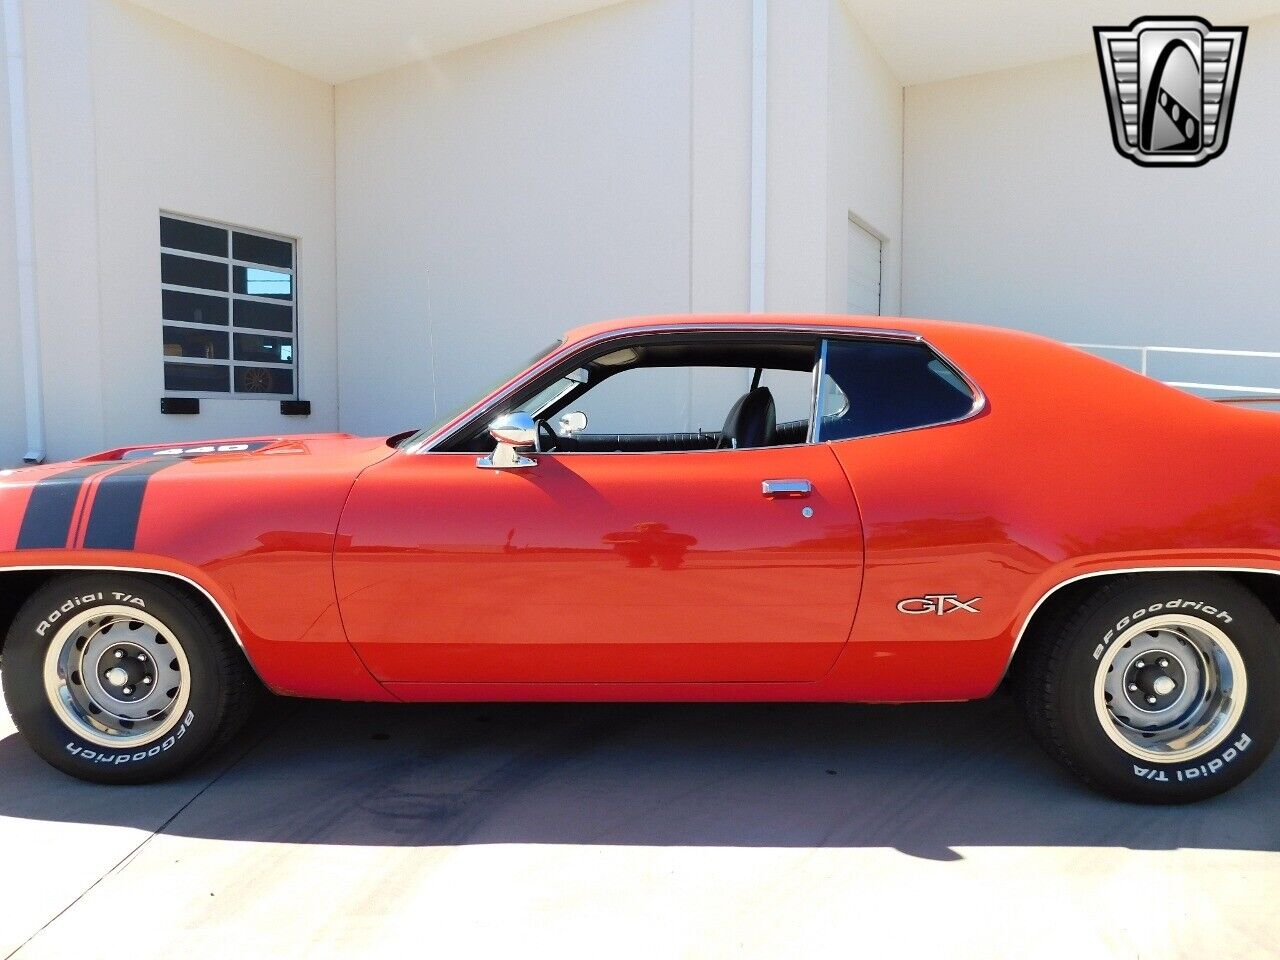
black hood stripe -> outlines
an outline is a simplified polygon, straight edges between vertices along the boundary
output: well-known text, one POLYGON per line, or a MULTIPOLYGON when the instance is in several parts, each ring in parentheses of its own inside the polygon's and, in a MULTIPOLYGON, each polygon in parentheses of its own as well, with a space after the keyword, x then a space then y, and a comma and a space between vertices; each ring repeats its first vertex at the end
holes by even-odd
POLYGON ((120 469, 119 461, 103 461, 78 466, 39 481, 32 489, 20 529, 16 545, 17 549, 63 548, 67 543, 76 507, 83 488, 90 478, 110 470, 120 469))
POLYGON ((92 504, 82 546, 89 549, 113 549, 130 550, 134 548, 144 495, 151 475, 183 461, 166 457, 142 462, 105 477, 99 482, 92 504))

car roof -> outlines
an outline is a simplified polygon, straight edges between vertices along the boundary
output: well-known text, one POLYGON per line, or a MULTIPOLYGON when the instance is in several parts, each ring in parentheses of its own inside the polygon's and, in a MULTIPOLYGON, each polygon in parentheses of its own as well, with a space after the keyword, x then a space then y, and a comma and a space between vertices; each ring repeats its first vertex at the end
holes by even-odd
POLYGON ((935 335, 953 335, 964 330, 1016 335, 1015 331, 947 321, 885 316, 789 313, 760 314, 725 313, 721 314, 676 314, 623 317, 579 326, 568 331, 563 339, 566 345, 583 341, 605 334, 628 330, 722 327, 808 327, 907 333, 928 338, 935 335))
POLYGON ((1018 396, 1025 405, 1034 393, 1043 396, 1054 410, 1068 397, 1079 409, 1085 396, 1102 404, 1104 411, 1119 402, 1131 403, 1140 397, 1162 410, 1220 407, 1091 354, 1043 336, 1010 328, 919 318, 800 313, 738 314, 683 314, 627 317, 581 326, 568 332, 563 342, 565 348, 616 332, 719 328, 803 328, 894 333, 921 338, 978 386, 988 398, 1018 396))

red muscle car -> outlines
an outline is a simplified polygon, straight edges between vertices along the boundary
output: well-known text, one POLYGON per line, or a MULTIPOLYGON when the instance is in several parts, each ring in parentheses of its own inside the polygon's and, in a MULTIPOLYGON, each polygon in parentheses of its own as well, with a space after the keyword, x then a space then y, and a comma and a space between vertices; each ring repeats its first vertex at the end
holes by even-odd
POLYGON ((0 616, 4 694, 17 727, 47 762, 85 780, 142 783, 173 774, 234 736, 260 686, 287 696, 378 701, 506 700, 933 701, 985 698, 1009 677, 1045 747, 1090 785, 1125 798, 1171 803, 1207 797, 1240 782, 1263 762, 1280 729, 1280 418, 1195 397, 1068 347, 1021 332, 919 320, 818 316, 717 316, 629 319, 579 328, 492 391, 437 427, 386 439, 333 434, 125 448, 0 475, 0 616), (736 400, 714 411, 719 428, 689 429, 709 382, 734 384, 736 400))

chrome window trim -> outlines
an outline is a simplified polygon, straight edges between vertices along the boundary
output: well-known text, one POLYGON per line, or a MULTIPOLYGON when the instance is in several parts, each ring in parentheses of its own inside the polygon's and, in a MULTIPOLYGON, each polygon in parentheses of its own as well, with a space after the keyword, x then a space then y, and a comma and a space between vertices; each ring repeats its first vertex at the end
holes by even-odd
POLYGON ((1053 586, 1038 599, 1024 619, 1012 646, 999 682, 1003 681, 1007 675, 1012 662, 1030 624, 1041 607, 1058 591, 1077 582, 1097 577, 1130 574, 1159 573, 1243 573, 1264 574, 1280 577, 1280 570, 1254 567, 1198 565, 1197 566, 1135 567, 1117 567, 1077 575, 1064 580, 1053 586))
POLYGON ((218 613, 255 674, 260 675, 229 615, 204 586, 188 577, 170 571, 154 568, 93 564, 43 564, 41 565, 0 565, 0 575, 10 572, 61 571, 130 573, 162 576, 184 582, 199 591, 209 602, 218 613))
MULTIPOLYGON (((974 394, 974 404, 969 413, 951 420, 833 442, 847 442, 891 434, 955 424, 975 417, 987 407, 986 395, 966 372, 919 333, 895 328, 878 328, 808 323, 754 323, 746 321, 732 324, 666 324, 633 326, 604 332, 577 342, 569 353, 557 357, 553 354, 488 395, 428 436, 399 452, 411 455, 429 453, 464 429, 470 427, 524 386, 564 360, 611 341, 649 334, 680 333, 701 334, 770 333, 797 334, 864 339, 876 339, 922 344, 931 350, 957 373, 974 394)), ((804 443, 779 445, 770 449, 811 445, 808 436, 804 443)), ((663 453, 731 452, 732 451, 657 451, 663 453)), ((621 453, 649 454, 655 451, 615 451, 621 453)), ((811 423, 811 434, 818 428, 811 423)), ((474 451, 464 455, 474 456, 474 451)))
POLYGON ((813 388, 811 392, 811 414, 809 428, 806 439, 806 443, 811 444, 818 442, 819 427, 825 400, 823 388, 825 377, 829 339, 824 337, 820 344, 818 361, 815 365, 813 388))

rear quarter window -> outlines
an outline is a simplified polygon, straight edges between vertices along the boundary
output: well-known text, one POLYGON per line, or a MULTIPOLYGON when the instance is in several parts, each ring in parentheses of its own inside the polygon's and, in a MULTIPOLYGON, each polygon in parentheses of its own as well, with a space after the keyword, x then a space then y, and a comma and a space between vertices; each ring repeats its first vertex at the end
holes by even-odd
POLYGON ((842 440, 935 425, 960 419, 972 411, 976 398, 962 377, 925 344, 878 341, 833 340, 827 343, 825 370, 822 383, 822 417, 819 440, 842 440))

